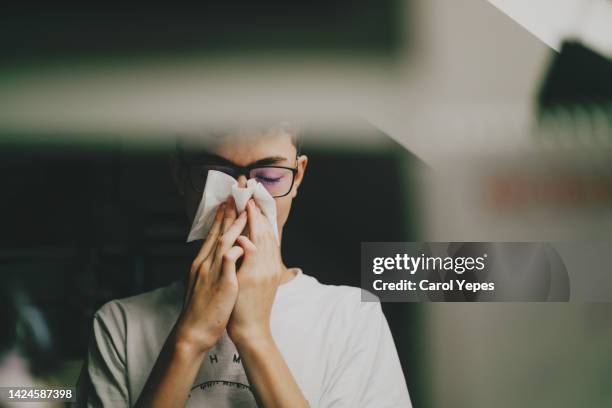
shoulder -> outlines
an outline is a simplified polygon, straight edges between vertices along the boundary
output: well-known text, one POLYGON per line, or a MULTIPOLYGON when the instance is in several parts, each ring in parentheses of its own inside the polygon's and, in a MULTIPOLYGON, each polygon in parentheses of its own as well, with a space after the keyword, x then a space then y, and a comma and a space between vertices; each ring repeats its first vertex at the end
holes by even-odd
POLYGON ((103 305, 94 315, 94 322, 103 324, 105 326, 113 326, 120 330, 128 324, 128 321, 145 321, 153 319, 157 316, 162 316, 167 313, 174 313, 181 304, 181 290, 182 286, 180 282, 175 282, 170 285, 141 294, 120 299, 111 300, 103 305))
POLYGON ((329 316, 333 317, 336 323, 346 327, 352 327, 365 324, 367 325, 379 323, 384 317, 380 303, 377 297, 369 292, 357 287, 342 285, 333 285, 320 283, 315 277, 307 276, 310 281, 310 292, 314 302, 327 310, 329 316))

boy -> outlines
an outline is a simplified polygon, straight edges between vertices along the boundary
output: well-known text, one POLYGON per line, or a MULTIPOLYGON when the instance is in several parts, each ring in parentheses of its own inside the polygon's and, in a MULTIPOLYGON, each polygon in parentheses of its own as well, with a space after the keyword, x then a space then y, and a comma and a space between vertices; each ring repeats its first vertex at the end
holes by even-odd
MULTIPOLYGON (((323 285, 297 268, 286 268, 271 224, 252 198, 243 213, 237 215, 234 203, 230 199, 219 207, 214 223, 184 280, 148 293, 107 303, 95 314, 93 339, 79 386, 80 402, 92 406, 180 407, 185 406, 220 407, 411 407, 410 400, 393 341, 379 303, 362 303, 359 288, 323 285)), ((196 155, 185 154, 173 163, 173 171, 180 194, 184 195, 188 216, 194 217, 209 170, 222 171, 235 177, 243 188, 250 177, 261 183, 276 200, 278 235, 282 243, 282 231, 306 170, 308 157, 298 154, 296 135, 283 126, 260 132, 250 132, 248 139, 239 133, 222 137, 207 153, 196 155)))

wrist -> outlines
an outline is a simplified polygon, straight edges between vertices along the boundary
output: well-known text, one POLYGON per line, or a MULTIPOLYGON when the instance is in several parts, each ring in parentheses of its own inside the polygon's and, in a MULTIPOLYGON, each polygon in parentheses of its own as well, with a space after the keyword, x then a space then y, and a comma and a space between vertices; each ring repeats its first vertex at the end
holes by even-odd
POLYGON ((228 333, 233 342, 238 349, 244 348, 261 347, 273 343, 273 338, 269 326, 252 326, 254 327, 233 328, 228 333))
POLYGON ((172 349, 173 353, 185 358, 186 359, 192 359, 203 358, 210 349, 209 347, 206 347, 196 343, 188 339, 177 337, 173 337, 170 345, 172 349))
POLYGON ((195 331, 182 326, 179 321, 171 334, 171 341, 174 351, 181 354, 195 358, 201 355, 203 356, 213 347, 214 343, 208 339, 210 336, 199 334, 195 331))

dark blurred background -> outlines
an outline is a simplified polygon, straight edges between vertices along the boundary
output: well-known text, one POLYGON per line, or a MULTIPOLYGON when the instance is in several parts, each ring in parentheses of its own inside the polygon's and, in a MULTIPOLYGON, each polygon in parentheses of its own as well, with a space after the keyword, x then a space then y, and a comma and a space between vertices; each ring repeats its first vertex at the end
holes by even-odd
MULTIPOLYGON (((169 174, 168 157, 173 148, 164 143, 151 146, 145 134, 142 145, 88 126, 83 133, 98 133, 91 143, 73 142, 80 137, 79 130, 68 128, 69 140, 51 124, 39 133, 3 132, 0 142, 0 179, 2 184, 0 250, 0 273, 13 287, 21 287, 38 306, 49 324, 61 362, 67 362, 65 378, 73 377, 86 351, 92 315, 104 302, 154 289, 180 277, 187 269, 197 247, 185 243, 189 225, 169 174)), ((0 48, 4 56, 0 68, 4 78, 31 72, 38 82, 37 68, 60 65, 68 73, 84 61, 95 61, 100 69, 143 57, 162 63, 173 59, 274 54, 276 59, 285 55, 357 55, 378 61, 391 61, 405 44, 401 24, 407 5, 397 0, 319 1, 304 3, 273 0, 254 3, 242 0, 229 2, 136 3, 108 2, 87 5, 68 2, 31 2, 7 5, 0 16, 0 48)), ((406 151, 389 139, 382 141, 383 148, 320 147, 320 143, 309 144, 305 134, 305 151, 311 159, 306 179, 287 226, 283 251, 288 264, 299 266, 325 283, 359 285, 360 242, 368 240, 403 240, 411 237, 406 217, 410 204, 400 188, 402 169, 409 165, 406 151), (364 199, 363 191, 373 192, 379 199, 364 199)), ((408 311, 404 307, 384 306, 398 345, 413 341, 405 330, 408 311)), ((409 367, 408 347, 399 347, 405 370, 409 367)))
MULTIPOLYGON (((85 354, 93 313, 107 301, 140 293, 165 285, 181 277, 188 269, 199 243, 185 244, 190 226, 181 200, 171 179, 169 158, 172 147, 141 151, 117 141, 100 146, 29 146, 5 145, 0 154, 0 181, 4 190, 0 208, 2 231, 0 235, 0 273, 6 281, 16 283, 29 294, 32 302, 39 307, 53 334, 59 359, 69 363, 66 376, 73 376, 85 354)), ((302 150, 310 159, 305 179, 284 231, 283 255, 288 266, 298 266, 324 283, 360 286, 360 248, 363 241, 413 240, 416 230, 407 218, 413 204, 398 186, 407 184, 403 174, 416 159, 401 147, 383 135, 377 135, 379 147, 372 149, 328 149, 309 144, 306 132, 302 150)), ((419 305, 382 304, 388 319, 408 378, 416 380, 416 336, 411 309, 419 305)))
MULTIPOLYGON (((54 123, 32 132, 3 130, 0 134, 0 180, 3 190, 0 202, 0 273, 9 288, 18 288, 29 295, 27 302, 37 305, 49 326, 60 365, 60 379, 72 381, 85 354, 93 312, 109 300, 141 293, 171 282, 187 270, 198 244, 185 244, 189 225, 170 177, 168 157, 172 150, 171 143, 152 143, 144 134, 142 146, 120 132, 112 133, 94 126, 56 130, 54 123), (89 142, 78 141, 81 134, 96 134, 89 142)), ((0 19, 1 79, 12 88, 12 75, 33 75, 34 96, 46 67, 61 67, 68 76, 85 61, 101 70, 141 58, 153 58, 153 64, 174 60, 273 54, 277 60, 285 55, 333 55, 360 56, 379 61, 392 61, 405 41, 400 32, 406 4, 397 0, 319 1, 304 3, 273 0, 254 3, 240 0, 231 2, 133 3, 109 2, 88 5, 69 2, 29 2, 4 6, 0 19)), ((285 231, 284 255, 288 264, 299 266, 325 283, 359 285, 360 241, 409 239, 407 211, 409 204, 402 189, 396 189, 409 155, 389 138, 382 141, 380 149, 322 148, 320 143, 309 144, 305 134, 305 151, 311 159, 306 179, 285 231), (373 191, 380 200, 364 199, 361 191, 373 191)), ((414 341, 405 329, 406 308, 384 306, 398 344, 414 341)), ((400 347, 405 370, 409 367, 407 348, 400 347)), ((96 101, 96 92, 88 94, 87 102, 96 101)), ((54 103, 59 107, 66 101, 60 96, 54 103)), ((386 138, 371 130, 375 138, 386 138)), ((318 134, 324 140, 330 135, 318 134)))
MULTIPOLYGON (((92 314, 106 301, 147 291, 175 280, 188 268, 197 246, 184 243, 189 225, 169 175, 168 158, 172 148, 167 145, 140 146, 100 132, 102 143, 51 142, 53 130, 43 129, 43 135, 3 132, 0 155, 0 177, 3 188, 1 203, 0 272, 13 285, 22 287, 42 312, 55 336, 56 348, 63 361, 70 361, 65 377, 72 377, 86 351, 92 314)), ((157 4, 109 2, 90 4, 31 2, 6 6, 0 18, 0 45, 3 55, 2 69, 5 77, 58 63, 65 68, 84 60, 100 61, 102 67, 141 57, 153 57, 160 61, 194 56, 274 54, 362 55, 379 60, 392 60, 404 42, 400 29, 405 5, 397 0, 321 1, 301 3, 274 0, 254 3, 246 1, 157 4)), ((284 255, 288 264, 299 266, 325 283, 359 285, 360 241, 409 239, 405 190, 395 188, 402 182, 400 168, 407 166, 405 150, 387 139, 383 149, 320 148, 316 142, 310 148, 306 137, 305 150, 311 159, 308 174, 285 231, 284 255), (380 200, 364 199, 361 191, 373 191, 380 200)), ((398 344, 412 341, 405 330, 406 308, 390 306, 385 308, 398 344)), ((399 347, 405 369, 409 364, 408 347, 399 347)), ((80 132, 70 129, 69 133, 78 138, 80 132)))
MULTIPOLYGON (((523 213, 493 213, 472 193, 507 158, 512 164, 510 175, 536 162, 549 171, 546 162, 525 154, 524 141, 553 137, 549 144, 567 147, 565 135, 581 146, 594 135, 600 144, 588 143, 596 153, 609 154, 610 116, 610 50, 591 38, 565 38, 569 28, 583 24, 578 31, 588 32, 610 7, 610 0, 456 0, 334 0, 303 3, 274 1, 257 2, 135 3, 71 4, 67 2, 28 2, 4 6, 0 18, 0 266, 2 311, 38 306, 53 338, 24 348, 30 357, 43 362, 42 354, 58 357, 48 360, 47 374, 59 385, 74 384, 86 349, 92 314, 103 302, 162 286, 185 272, 197 246, 184 244, 189 225, 170 178, 168 159, 177 133, 203 134, 211 127, 256 119, 303 114, 317 125, 305 129, 304 152, 311 157, 307 175, 285 230, 284 254, 288 264, 298 266, 325 283, 359 285, 359 253, 361 241, 499 241, 608 239, 612 218, 607 207, 597 214, 584 207, 561 215, 553 207, 530 218, 523 213), (438 183, 423 173, 421 163, 407 149, 447 178, 438 183), (541 28, 556 31, 553 40, 537 38, 541 28), (464 170, 489 162, 476 176, 464 170), (15 309, 7 295, 22 294, 15 309)), ((610 304, 387 304, 382 305, 390 324, 415 407, 610 406, 610 386, 610 304)), ((0 340, 0 355, 24 334, 7 329, 0 340)), ((33 319, 29 336, 41 338, 41 319, 33 319)), ((11 327, 18 318, 0 314, 0 321, 11 327)), ((566 149, 557 159, 563 163, 577 152, 566 149)))
POLYGON ((136 53, 185 52, 227 53, 238 52, 286 51, 290 52, 323 51, 343 52, 349 54, 357 52, 374 53, 383 56, 398 49, 402 42, 399 34, 403 2, 396 0, 343 0, 299 2, 272 0, 253 2, 245 0, 236 0, 227 2, 131 2, 109 1, 96 3, 58 2, 22 2, 5 5, 0 20, 0 45, 5 59, 74 57, 107 55, 120 56, 132 56, 136 53))

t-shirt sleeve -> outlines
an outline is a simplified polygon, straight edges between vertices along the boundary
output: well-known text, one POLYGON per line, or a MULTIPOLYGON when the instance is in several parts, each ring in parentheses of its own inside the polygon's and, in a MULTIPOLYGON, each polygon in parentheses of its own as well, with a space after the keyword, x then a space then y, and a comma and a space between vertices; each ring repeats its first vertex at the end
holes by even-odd
POLYGON ((127 382, 125 352, 125 316, 119 305, 111 302, 100 309, 93 318, 93 331, 90 341, 87 358, 83 366, 79 380, 77 396, 79 407, 129 407, 129 395, 127 387, 127 382))
POLYGON ((361 302, 357 300, 358 306, 352 317, 352 323, 345 341, 337 345, 336 352, 341 354, 325 388, 320 406, 326 408, 358 407, 363 408, 387 408, 412 407, 403 373, 392 336, 379 302, 361 302))

